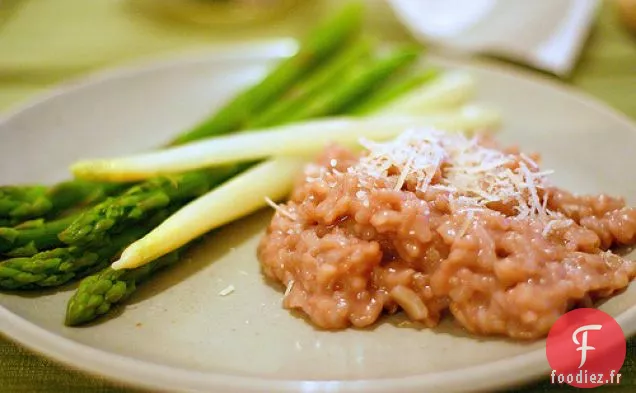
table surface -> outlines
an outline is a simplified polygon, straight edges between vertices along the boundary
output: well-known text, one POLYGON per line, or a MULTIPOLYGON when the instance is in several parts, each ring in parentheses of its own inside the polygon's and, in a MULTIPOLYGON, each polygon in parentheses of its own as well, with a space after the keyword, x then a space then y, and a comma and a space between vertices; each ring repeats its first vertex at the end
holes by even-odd
MULTIPOLYGON (((218 28, 185 24, 155 18, 135 8, 134 1, 90 0, 6 0, 0 4, 0 112, 22 102, 60 82, 96 70, 151 56, 176 56, 179 52, 230 44, 237 41, 301 36, 311 22, 329 12, 339 0, 305 0, 289 15, 282 19, 240 28, 218 28)), ((605 3, 573 75, 563 82, 577 87, 636 119, 636 38, 624 30, 617 20, 612 3, 605 3)), ((131 392, 136 391, 103 379, 76 371, 33 353, 0 336, 0 392, 131 392)), ((368 13, 368 31, 386 41, 409 41, 413 40, 383 3, 373 4, 368 13)), ((598 388, 602 392, 636 392, 636 340, 630 340, 621 385, 598 388)), ((559 387, 543 381, 524 388, 523 392, 577 391, 573 388, 559 387)))

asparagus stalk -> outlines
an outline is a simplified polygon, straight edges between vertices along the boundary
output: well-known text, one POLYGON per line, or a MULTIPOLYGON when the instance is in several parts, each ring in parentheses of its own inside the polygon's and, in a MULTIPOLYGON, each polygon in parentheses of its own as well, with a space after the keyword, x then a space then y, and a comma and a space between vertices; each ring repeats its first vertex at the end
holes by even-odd
POLYGON ((25 220, 45 214, 52 208, 52 203, 46 196, 47 188, 43 186, 6 186, 0 188, 0 218, 5 219, 7 223, 11 220, 25 220))
POLYGON ((420 115, 428 113, 436 113, 442 111, 454 110, 469 101, 474 95, 476 88, 475 82, 471 75, 462 71, 454 71, 445 73, 431 82, 423 86, 405 94, 385 105, 377 111, 377 115, 420 115))
POLYGON ((53 207, 52 213, 56 214, 72 207, 81 207, 93 205, 109 197, 120 193, 132 186, 129 184, 107 183, 99 182, 93 182, 78 180, 71 180, 56 185, 48 190, 48 195, 52 203, 53 207))
POLYGON ((77 279, 96 272, 106 267, 130 244, 142 237, 176 211, 176 207, 170 206, 166 209, 162 210, 141 225, 128 226, 120 233, 114 234, 101 243, 88 247, 62 247, 38 253, 30 257, 13 258, 0 262, 0 289, 18 289, 23 290, 57 286, 62 285, 72 280, 77 279))
POLYGON ((379 59, 364 70, 353 68, 348 74, 340 76, 343 83, 334 84, 331 89, 316 97, 286 118, 285 122, 289 123, 316 117, 328 116, 348 112, 348 108, 376 89, 387 79, 392 75, 410 65, 416 60, 420 51, 411 47, 407 47, 395 51, 385 58, 379 59))
POLYGON ((76 180, 61 183, 51 188, 42 185, 24 186, 8 186, 0 187, 0 218, 3 226, 12 226, 25 221, 37 218, 50 218, 74 206, 84 206, 96 203, 111 195, 120 192, 128 186, 124 184, 100 183, 76 180))
POLYGON ((416 127, 436 127, 450 131, 457 130, 469 132, 485 128, 491 128, 499 122, 499 115, 486 107, 468 106, 452 112, 422 116, 403 116, 399 115, 365 118, 345 118, 317 120, 258 131, 214 138, 170 149, 111 160, 82 162, 72 168, 76 176, 106 180, 136 180, 153 177, 159 174, 176 173, 191 170, 246 161, 254 161, 275 156, 299 156, 310 157, 319 152, 330 143, 337 143, 352 148, 358 147, 360 138, 382 141, 395 137, 407 128, 416 127))
MULTIPOLYGON (((17 227, 0 227, 0 254, 12 257, 25 257, 32 256, 42 251, 66 245, 86 245, 96 242, 105 242, 108 234, 119 230, 120 226, 146 219, 149 215, 167 206, 173 201, 184 203, 188 200, 202 194, 240 171, 240 167, 233 166, 225 168, 218 168, 213 171, 202 171, 169 177, 156 178, 132 187, 120 197, 111 197, 92 207, 67 217, 52 221, 45 221, 41 219, 30 221, 17 227)), ((105 183, 99 186, 93 186, 100 183, 94 183, 79 180, 60 184, 49 191, 60 206, 76 205, 79 200, 85 203, 102 199, 105 195, 124 188, 125 184, 112 184, 105 183)))
POLYGON ((111 198, 87 210, 59 233, 59 239, 66 244, 75 246, 88 245, 102 242, 104 237, 119 230, 126 225, 133 224, 144 220, 153 214, 173 203, 182 204, 208 191, 213 187, 234 176, 240 168, 233 166, 224 168, 218 168, 213 171, 207 170, 195 171, 168 177, 153 178, 130 189, 119 197, 111 198))
POLYGON ((291 86, 306 75, 343 45, 361 26, 363 10, 361 3, 355 2, 345 6, 338 14, 315 29, 301 45, 299 51, 293 56, 283 61, 259 83, 244 91, 223 107, 211 118, 202 122, 193 129, 175 139, 172 144, 182 144, 206 137, 223 134, 239 129, 248 120, 251 115, 279 97, 291 86))
POLYGON ((34 255, 40 251, 59 246, 61 242, 58 238, 58 234, 71 224, 78 216, 70 216, 53 221, 45 222, 42 220, 28 222, 20 226, 11 228, 0 228, 0 254, 14 257, 34 255))
POLYGON ((38 253, 31 257, 13 258, 0 262, 0 289, 35 289, 41 287, 49 287, 62 285, 73 279, 81 277, 104 268, 127 246, 148 232, 141 227, 131 227, 124 232, 113 237, 98 247, 87 249, 80 247, 73 247, 59 248, 38 253))
POLYGON ((388 85, 379 90, 368 99, 349 109, 349 112, 353 115, 363 115, 368 114, 380 109, 389 103, 394 101, 400 97, 416 88, 422 86, 435 79, 440 75, 440 71, 436 69, 428 69, 423 72, 414 74, 410 74, 406 77, 393 81, 389 81, 388 85))
POLYGON ((264 162, 237 176, 187 205, 163 222, 146 236, 128 247, 117 262, 111 266, 115 269, 132 269, 142 266, 187 244, 206 233, 256 211, 265 206, 265 197, 275 200, 281 200, 290 192, 296 177, 302 170, 306 160, 295 158, 279 158, 264 162), (202 211, 207 213, 202 216, 202 211))
POLYGON ((253 119, 245 124, 245 128, 250 129, 255 129, 267 127, 275 124, 279 124, 283 121, 292 117, 294 112, 312 100, 319 94, 334 87, 338 82, 343 80, 343 74, 362 61, 367 61, 371 52, 370 40, 359 40, 346 48, 324 65, 319 68, 314 74, 304 81, 287 91, 276 103, 269 108, 263 111, 253 119))
POLYGON ((112 306, 125 301, 136 289, 138 284, 152 276, 157 271, 179 260, 179 251, 176 251, 138 269, 128 270, 115 270, 109 267, 96 274, 82 280, 77 290, 68 302, 65 321, 66 326, 77 326, 87 323, 108 312, 112 306))

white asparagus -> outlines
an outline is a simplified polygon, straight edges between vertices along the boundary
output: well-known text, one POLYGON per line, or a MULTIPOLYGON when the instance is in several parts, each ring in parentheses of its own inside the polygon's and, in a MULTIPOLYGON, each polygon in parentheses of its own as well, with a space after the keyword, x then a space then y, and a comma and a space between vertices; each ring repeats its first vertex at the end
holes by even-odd
POLYGON ((166 220, 147 235, 129 246, 122 254, 119 260, 112 264, 113 269, 129 269, 139 267, 183 246, 198 237, 214 229, 250 214, 267 205, 266 198, 277 201, 286 197, 291 190, 296 176, 302 171, 305 161, 297 158, 277 158, 260 164, 239 175, 185 206, 166 220))
POLYGON ((358 119, 347 118, 320 120, 278 127, 266 130, 246 132, 229 136, 217 137, 172 148, 114 159, 81 161, 73 165, 71 169, 77 178, 99 181, 137 181, 161 175, 248 161, 264 159, 276 156, 310 157, 320 152, 330 143, 336 143, 352 148, 357 148, 361 137, 371 140, 381 141, 393 138, 410 128, 423 127, 433 127, 449 131, 471 132, 491 129, 499 125, 500 119, 498 112, 484 106, 468 105, 456 111, 418 116, 383 116, 358 119))
POLYGON ((445 73, 438 78, 406 94, 379 110, 375 115, 415 115, 419 116, 424 114, 450 110, 455 109, 467 103, 475 95, 476 89, 476 84, 473 78, 469 73, 462 71, 454 71, 445 73))

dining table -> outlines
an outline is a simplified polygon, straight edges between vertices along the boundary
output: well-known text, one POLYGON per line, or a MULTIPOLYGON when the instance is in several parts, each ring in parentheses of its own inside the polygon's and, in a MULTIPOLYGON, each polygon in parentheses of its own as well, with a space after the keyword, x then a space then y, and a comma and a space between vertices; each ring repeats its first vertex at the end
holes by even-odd
MULTIPOLYGON (((312 23, 331 12, 342 0, 311 0, 297 1, 293 8, 262 20, 232 24, 190 22, 148 9, 131 0, 0 0, 0 118, 17 110, 34 98, 55 88, 109 68, 135 63, 182 56, 199 51, 212 51, 249 42, 259 42, 302 37, 312 23)), ((573 72, 566 77, 559 77, 516 64, 526 72, 540 74, 559 83, 575 87, 583 94, 592 96, 636 121, 636 36, 622 24, 613 1, 607 0, 602 4, 573 72)), ((143 392, 143 390, 77 370, 41 355, 0 334, 0 392, 48 393, 99 392, 143 392)), ((384 1, 368 1, 365 25, 366 32, 389 44, 416 41, 384 1)), ((626 360, 621 371, 621 384, 598 387, 596 392, 636 392, 636 338, 628 339, 626 360)), ((546 375, 545 379, 511 390, 526 393, 534 392, 579 391, 573 387, 551 384, 546 375)), ((493 62, 506 62, 500 59, 489 58, 493 62)))

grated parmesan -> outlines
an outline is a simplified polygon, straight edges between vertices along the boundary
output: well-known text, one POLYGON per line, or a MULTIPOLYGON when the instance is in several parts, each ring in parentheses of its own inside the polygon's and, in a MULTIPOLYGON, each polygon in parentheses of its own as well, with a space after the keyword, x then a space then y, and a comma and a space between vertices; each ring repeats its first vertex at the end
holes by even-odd
POLYGON ((267 204, 273 208, 280 214, 288 218, 293 221, 297 220, 297 218, 294 214, 290 212, 284 207, 279 205, 272 201, 269 197, 265 197, 265 200, 267 204))
POLYGON ((468 210, 467 215, 464 220, 464 221, 460 230, 456 235, 456 239, 458 239, 462 238, 470 226, 473 221, 474 217, 474 211, 472 210, 468 210))
MULTIPOLYGON (((473 212, 486 208, 489 203, 499 202, 512 205, 517 213, 516 218, 539 218, 545 223, 562 218, 547 209, 547 195, 541 199, 539 190, 548 187, 547 177, 553 171, 539 171, 539 165, 525 154, 508 154, 499 150, 482 146, 477 137, 469 138, 459 133, 447 133, 433 129, 412 129, 405 132, 392 141, 381 143, 364 140, 359 141, 367 152, 354 167, 349 168, 349 173, 377 179, 389 179, 395 182, 394 190, 400 190, 408 179, 416 179, 416 191, 425 192, 429 189, 448 192, 452 211, 469 211, 466 229, 473 217, 473 212)), ((563 221, 550 227, 564 225, 563 221)))
POLYGON ((287 297, 293 288, 295 281, 291 279, 287 286, 284 295, 284 297, 287 297))

